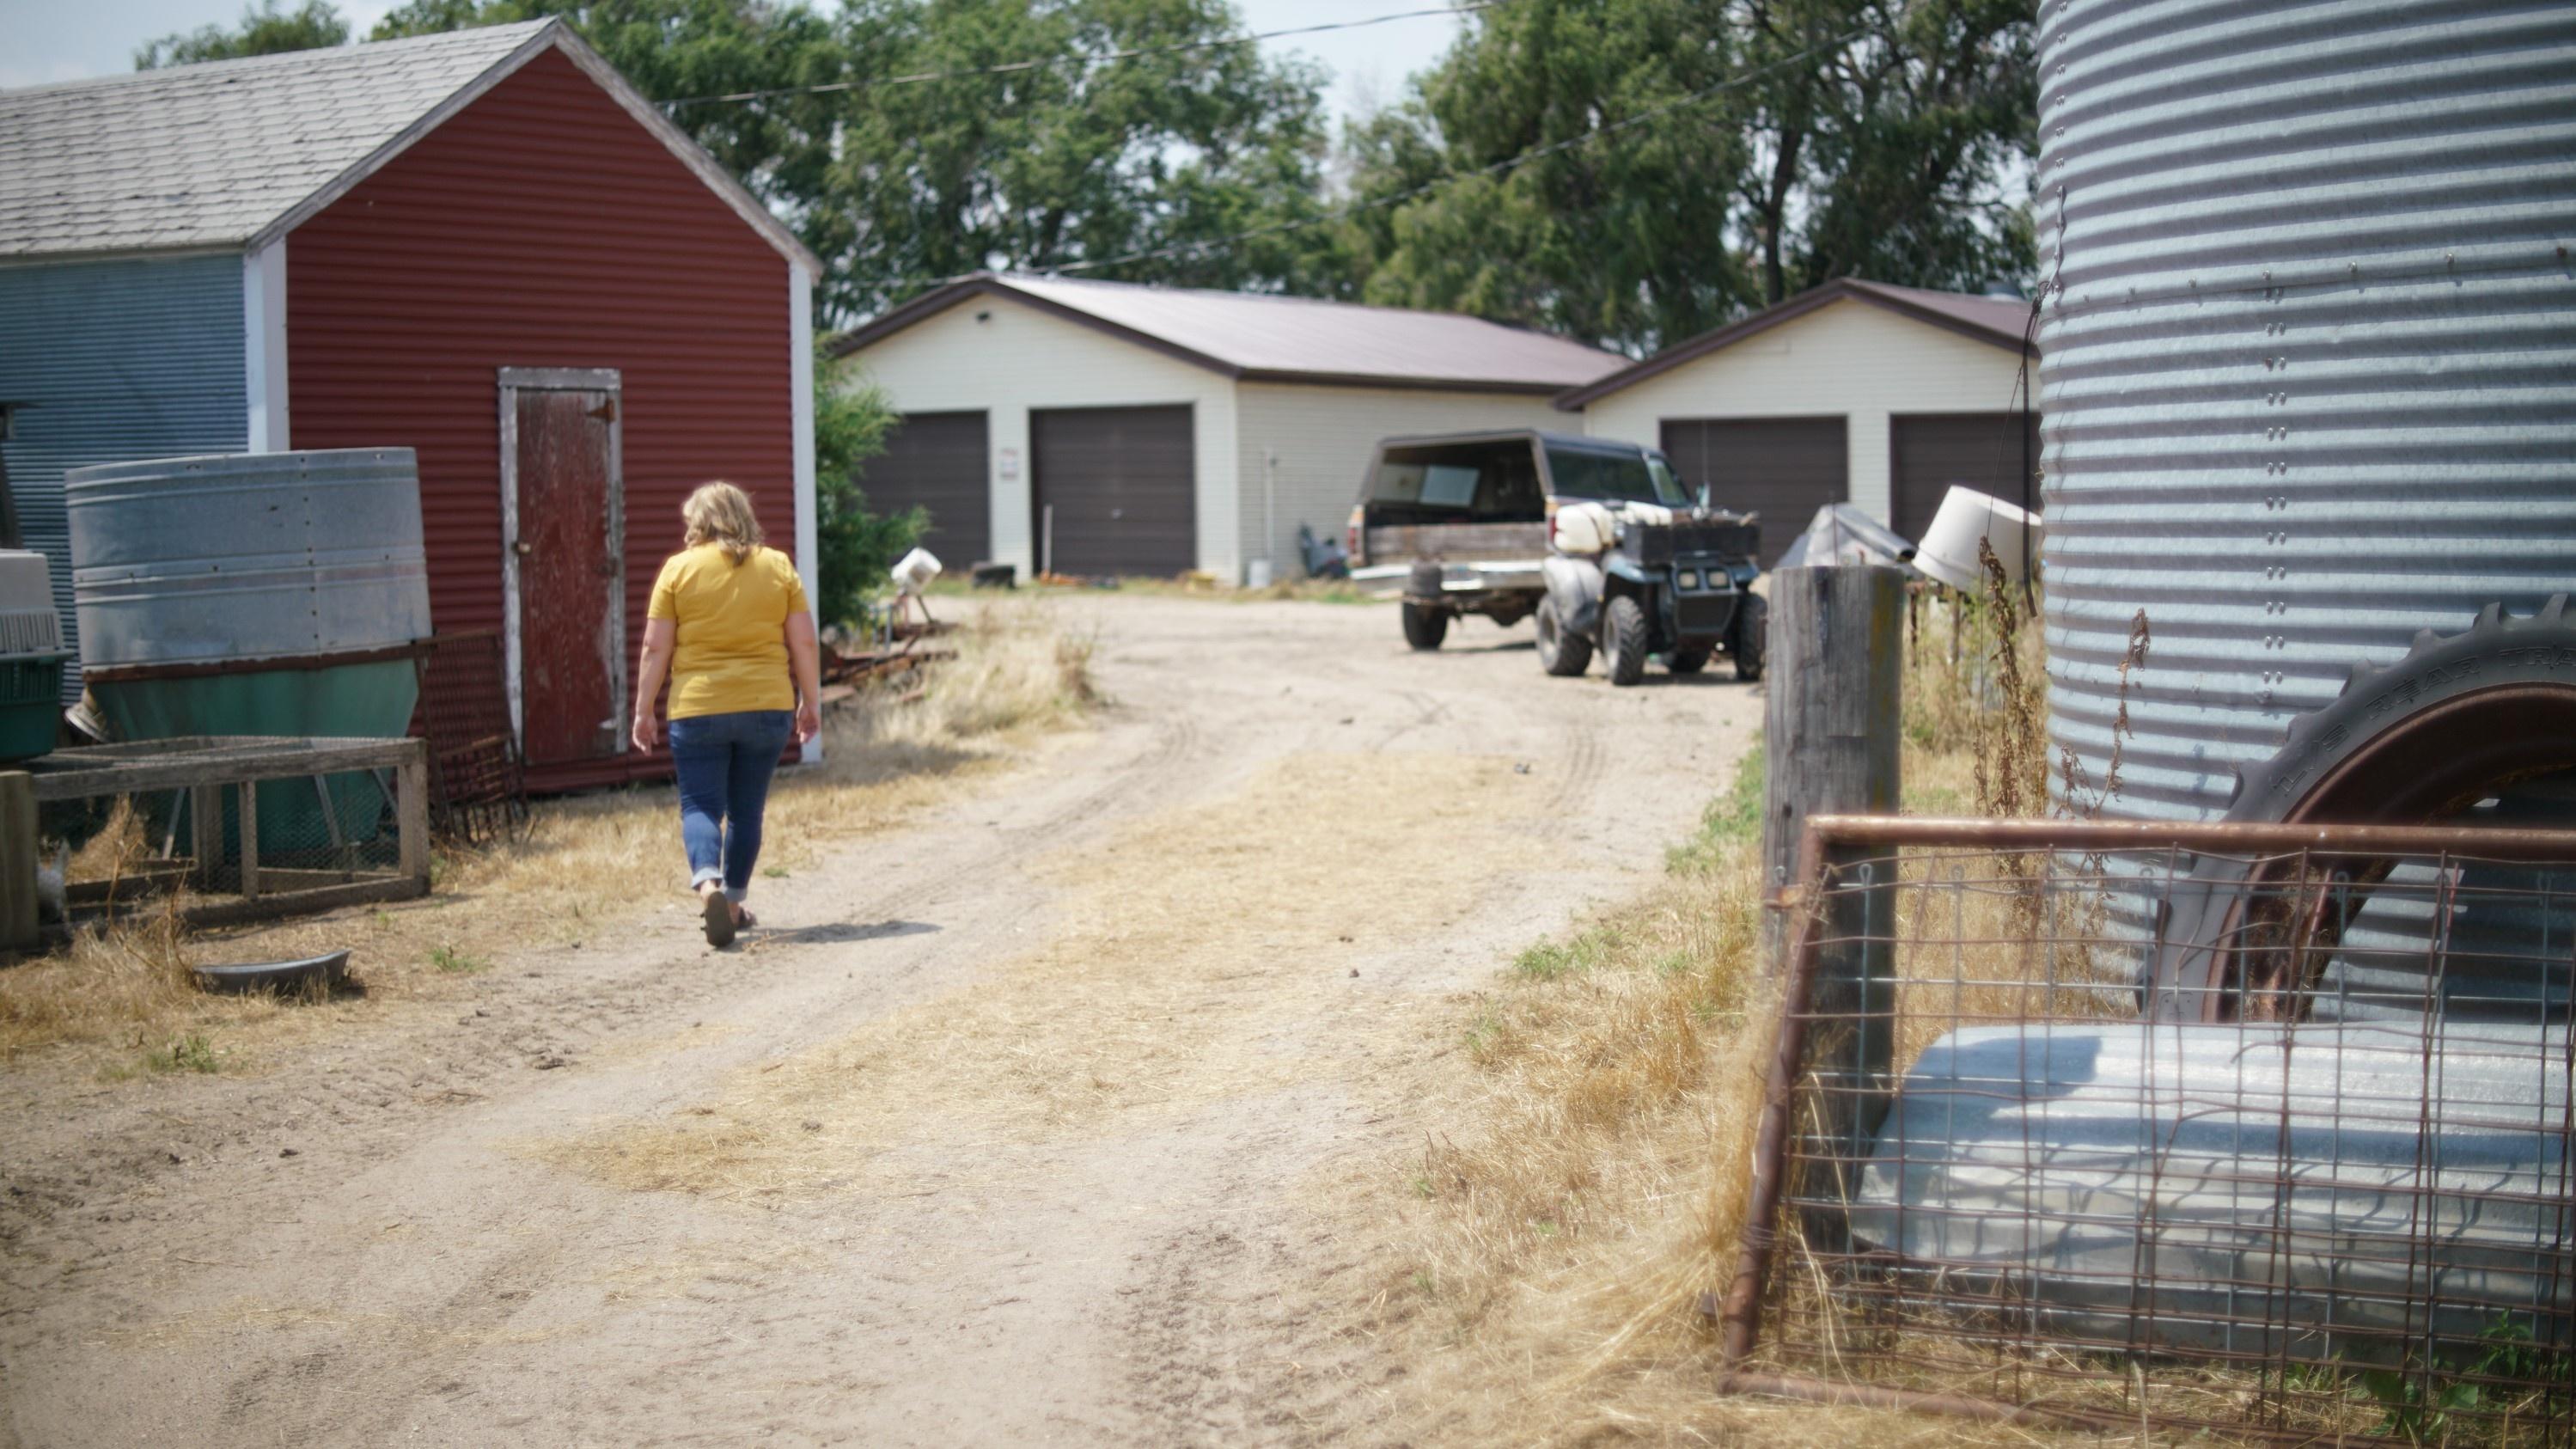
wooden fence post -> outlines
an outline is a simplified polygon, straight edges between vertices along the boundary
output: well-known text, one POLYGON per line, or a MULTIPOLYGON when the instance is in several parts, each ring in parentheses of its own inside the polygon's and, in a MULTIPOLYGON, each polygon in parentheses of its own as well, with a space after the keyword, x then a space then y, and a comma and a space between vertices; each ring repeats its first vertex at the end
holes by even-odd
MULTIPOLYGON (((1783 967, 1792 913, 1819 909, 1819 902, 1790 898, 1807 819, 1820 814, 1889 814, 1900 808, 1901 683, 1905 590, 1902 572, 1878 565, 1791 568, 1771 574, 1763 862, 1771 901, 1766 927, 1774 971, 1783 967)), ((1808 1009, 1831 1020, 1810 1024, 1807 1064, 1822 1089, 1818 1120, 1800 1124, 1817 1156, 1840 1165, 1838 1190, 1847 1191, 1883 1116, 1892 1057, 1895 856, 1887 851, 1837 847, 1824 852, 1825 879, 1838 887, 1821 903, 1820 946, 1808 1009)))
POLYGON ((39 919, 37 881, 39 862, 38 816, 31 775, 23 771, 0 772, 0 951, 29 952, 39 944, 39 919))
MULTIPOLYGON (((1904 585, 1901 571, 1876 565, 1781 569, 1770 576, 1768 679, 1765 734, 1766 790, 1763 844, 1765 887, 1775 900, 1792 885, 1797 852, 1808 816, 1832 813, 1893 813, 1900 805, 1899 759, 1904 585)), ((1785 943, 1784 916, 1774 911, 1770 939, 1775 968, 1785 943)))

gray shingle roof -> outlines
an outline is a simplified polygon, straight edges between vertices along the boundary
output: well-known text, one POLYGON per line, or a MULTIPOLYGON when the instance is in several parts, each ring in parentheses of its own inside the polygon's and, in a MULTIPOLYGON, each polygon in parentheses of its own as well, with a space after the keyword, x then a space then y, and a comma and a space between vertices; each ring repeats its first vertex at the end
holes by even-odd
POLYGON ((554 23, 535 21, 410 39, 179 67, 102 79, 0 91, 0 255, 17 257, 240 244, 363 160, 554 23))
POLYGON ((1305 298, 1012 274, 981 276, 934 291, 851 332, 834 349, 843 356, 975 295, 998 294, 1032 301, 1055 312, 1246 380, 1381 383, 1418 387, 1545 392, 1590 381, 1627 365, 1630 359, 1565 338, 1458 314, 1352 304, 1305 298))

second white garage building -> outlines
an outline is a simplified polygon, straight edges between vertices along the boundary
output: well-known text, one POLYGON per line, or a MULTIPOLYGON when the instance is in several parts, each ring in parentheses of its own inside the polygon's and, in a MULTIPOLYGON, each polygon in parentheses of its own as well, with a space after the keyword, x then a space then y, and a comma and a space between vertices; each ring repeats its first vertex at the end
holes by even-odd
POLYGON ((1764 565, 1776 560, 1824 503, 1853 502, 1911 539, 1920 537, 1950 485, 1961 484, 2038 510, 2038 416, 2017 406, 2025 359, 2035 381, 2037 352, 2025 342, 2032 309, 2027 300, 1926 290, 1839 279, 1569 391, 1557 406, 1582 413, 1584 432, 1663 448, 1686 484, 1708 483, 1719 505, 1759 512, 1764 565))
POLYGON ((1463 316, 1272 296, 995 274, 940 287, 838 341, 904 418, 885 455, 868 463, 861 483, 875 509, 928 508, 935 526, 927 545, 953 569, 983 558, 1066 574, 1166 576, 1193 568, 1241 582, 1265 559, 1276 579, 1299 577, 1298 525, 1330 538, 1341 533, 1373 443, 1387 435, 1495 427, 1574 428, 1553 399, 1629 365, 1631 359, 1561 338, 1463 316))

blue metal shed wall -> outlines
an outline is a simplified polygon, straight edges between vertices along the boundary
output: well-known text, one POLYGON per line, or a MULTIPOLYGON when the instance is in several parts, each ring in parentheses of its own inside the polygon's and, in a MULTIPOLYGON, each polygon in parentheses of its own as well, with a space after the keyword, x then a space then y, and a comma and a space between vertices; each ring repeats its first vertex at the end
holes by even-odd
POLYGON ((2049 0, 2040 8, 2042 265, 2052 281, 2041 332, 2051 735, 2100 789, 2123 701, 2130 727, 2107 815, 2198 820, 2228 808, 2239 766, 2271 757, 2291 719, 2334 701, 2353 663, 2397 660, 2419 630, 2461 631, 2489 601, 2523 614, 2576 584, 2576 85, 2576 14, 2560 3, 2416 0, 2049 0), (2132 617, 2143 609, 2154 636, 2146 669, 2121 676, 2132 617))
MULTIPOLYGON (((66 638, 77 645, 63 474, 76 466, 168 456, 245 451, 248 444, 241 255, 226 253, 159 259, 127 259, 0 267, 0 401, 19 405, 13 439, 4 445, 8 476, 29 546, 47 553, 66 638)), ((66 692, 76 699, 77 681, 67 671, 66 692)))

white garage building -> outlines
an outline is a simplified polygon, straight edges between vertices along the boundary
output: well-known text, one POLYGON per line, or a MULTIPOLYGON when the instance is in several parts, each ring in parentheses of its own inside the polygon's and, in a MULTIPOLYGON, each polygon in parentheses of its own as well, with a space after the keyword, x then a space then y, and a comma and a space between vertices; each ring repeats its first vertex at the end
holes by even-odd
POLYGON ((886 393, 905 421, 862 480, 874 508, 926 507, 935 522, 928 546, 954 568, 980 558, 1080 575, 1170 575, 1193 567, 1238 582, 1266 559, 1275 578, 1298 577, 1297 527, 1335 538, 1344 526, 1372 445, 1383 436, 1502 426, 1572 429, 1555 398, 1629 365, 1629 358, 1561 338, 1463 316, 1271 296, 990 274, 942 287, 846 335, 834 347, 886 393))
POLYGON ((1662 447, 1686 484, 1708 483, 1719 505, 1760 512, 1766 567, 1798 535, 1821 503, 1854 502, 1910 538, 1919 538, 1947 488, 1956 482, 2037 509, 2038 421, 2017 390, 2024 360, 2038 356, 2024 341, 2032 307, 2024 300, 1921 290, 1848 279, 1827 284, 1565 393, 1557 406, 1583 414, 1583 432, 1662 447))

